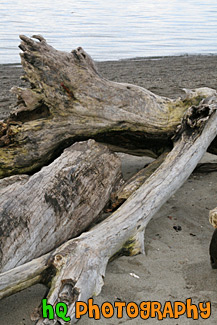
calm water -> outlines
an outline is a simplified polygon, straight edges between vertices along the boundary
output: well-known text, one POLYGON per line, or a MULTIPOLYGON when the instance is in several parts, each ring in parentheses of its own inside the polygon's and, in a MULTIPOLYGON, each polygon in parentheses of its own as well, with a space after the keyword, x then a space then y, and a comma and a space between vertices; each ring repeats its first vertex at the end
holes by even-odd
POLYGON ((18 48, 19 42, 18 34, 25 34, 29 36, 35 34, 42 34, 50 44, 58 49, 70 51, 81 45, 96 60, 110 60, 135 57, 200 53, 204 54, 217 53, 217 0, 211 0, 96 0, 0 0, 0 63, 14 63, 20 61, 18 48))

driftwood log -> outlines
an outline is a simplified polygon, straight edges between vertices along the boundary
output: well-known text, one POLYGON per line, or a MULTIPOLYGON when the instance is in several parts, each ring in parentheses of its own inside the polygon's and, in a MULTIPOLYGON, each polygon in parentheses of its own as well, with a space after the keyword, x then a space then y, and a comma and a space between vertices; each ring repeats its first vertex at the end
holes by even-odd
POLYGON ((130 197, 130 195, 134 193, 151 175, 162 163, 165 159, 168 153, 169 152, 165 152, 156 159, 154 161, 143 168, 138 172, 134 175, 127 181, 122 184, 121 185, 121 181, 118 186, 116 192, 115 190, 112 192, 107 211, 111 211, 115 210, 124 202, 130 197))
MULTIPOLYGON (((9 176, 15 174, 32 173, 54 160, 65 148, 77 141, 93 138, 98 141, 110 144, 113 149, 140 155, 149 155, 156 158, 166 149, 172 149, 172 143, 171 138, 180 123, 184 113, 191 105, 198 105, 201 100, 208 96, 216 95, 216 91, 209 88, 201 88, 191 91, 186 89, 186 98, 174 100, 156 95, 149 91, 138 86, 109 81, 99 75, 93 61, 81 47, 69 53, 58 51, 46 43, 45 39, 40 36, 33 36, 40 41, 35 41, 25 36, 21 36, 21 60, 25 73, 23 78, 29 81, 31 87, 26 89, 16 88, 12 89, 18 95, 18 103, 10 117, 0 124, 0 177, 9 176)), ((217 144, 215 141, 210 149, 217 153, 217 144)))
MULTIPOLYGON (((60 301, 68 304, 68 314, 71 318, 71 323, 75 322, 74 310, 76 301, 80 300, 84 301, 100 292, 103 282, 106 266, 110 258, 124 252, 130 254, 144 253, 144 231, 149 221, 166 200, 178 189, 192 172, 207 149, 217 154, 217 96, 215 90, 208 88, 186 90, 186 98, 174 100, 156 95, 138 86, 117 83, 106 80, 99 75, 94 63, 87 53, 81 48, 68 53, 55 50, 40 36, 34 36, 37 41, 21 35, 21 59, 25 74, 24 78, 29 81, 31 87, 26 89, 16 88, 12 90, 18 95, 18 103, 8 118, 0 123, 0 176, 1 180, 0 215, 0 269, 0 299, 39 282, 49 285, 48 302, 53 305, 60 301), (92 140, 76 143, 90 138, 109 144, 109 148, 139 155, 149 155, 158 159, 121 187, 120 161, 105 146, 97 144, 92 140), (88 230, 92 223, 99 219, 107 201, 111 200, 107 210, 117 210, 105 220, 88 230)), ((57 320, 42 319, 39 311, 36 324, 56 324, 57 320)), ((67 324, 62 319, 58 319, 58 324, 67 324)))
MULTIPOLYGON (((142 185, 161 164, 165 159, 168 153, 169 152, 165 152, 156 159, 140 170, 127 181, 122 184, 121 185, 121 181, 118 186, 116 191, 114 190, 111 195, 110 201, 106 211, 113 211, 129 198, 132 193, 142 185)), ((193 173, 209 173, 217 171, 217 163, 199 163, 194 170, 193 173)), ((210 217, 210 223, 212 224, 212 220, 217 219, 217 211, 215 208, 214 210, 210 212, 210 216, 215 214, 214 218, 210 217)), ((217 226, 217 220, 216 221, 215 220, 217 226)))
POLYGON ((107 147, 96 143, 93 139, 88 141, 77 143, 66 149, 60 157, 37 173, 31 176, 24 175, 20 176, 13 176, 0 180, 0 271, 5 271, 28 261, 50 251, 67 240, 80 234, 97 219, 110 197, 112 191, 117 183, 121 178, 121 164, 119 158, 110 152, 107 147))
MULTIPOLYGON (((65 243, 55 250, 39 258, 0 275, 0 298, 7 296, 38 282, 46 283, 51 281, 51 286, 48 296, 48 303, 54 305, 60 301, 66 303, 68 307, 68 315, 71 319, 71 323, 75 323, 75 301, 86 301, 89 297, 99 294, 103 283, 106 266, 110 258, 120 252, 123 248, 133 254, 140 252, 144 253, 144 231, 151 218, 168 198, 178 189, 192 172, 214 138, 217 134, 217 105, 212 102, 208 104, 190 108, 187 112, 176 136, 176 142, 173 149, 167 156, 159 168, 148 178, 144 184, 131 195, 123 205, 108 218, 89 231, 65 243)), ((56 324, 57 318, 50 320, 41 318, 39 312, 37 324, 56 324)), ((68 324, 64 320, 58 319, 58 324, 68 324)))

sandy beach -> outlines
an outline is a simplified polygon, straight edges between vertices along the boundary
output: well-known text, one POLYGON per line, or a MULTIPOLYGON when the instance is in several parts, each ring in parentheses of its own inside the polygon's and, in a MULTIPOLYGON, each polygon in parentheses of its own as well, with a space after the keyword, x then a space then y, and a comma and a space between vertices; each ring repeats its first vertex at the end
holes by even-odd
MULTIPOLYGON (((111 318, 91 319, 86 315, 77 323, 81 325, 104 324, 129 324, 139 325, 144 323, 152 325, 160 323, 177 325, 200 324, 215 325, 217 317, 217 270, 213 270, 210 265, 209 245, 213 230, 208 220, 209 211, 217 206, 217 172, 210 173, 194 173, 176 193, 171 197, 150 222, 145 233, 145 248, 146 254, 132 257, 123 256, 111 262, 107 267, 104 286, 99 296, 94 298, 94 302, 100 306, 106 301, 112 304, 116 301, 135 302, 139 305, 143 301, 159 301, 163 306, 166 301, 180 301, 185 302, 187 298, 192 298, 192 303, 198 305, 199 302, 211 302, 211 316, 206 320, 200 317, 196 321, 183 315, 178 319, 167 318, 161 321, 156 318, 151 318, 144 320, 139 317, 131 320, 125 313, 122 319, 117 319, 116 314, 111 318), (176 231, 174 227, 181 230, 176 231)), ((217 56, 212 55, 208 56, 199 55, 193 56, 182 56, 155 58, 142 58, 127 60, 100 62, 97 63, 100 73, 105 77, 113 81, 133 83, 146 88, 157 94, 173 98, 183 95, 182 88, 208 87, 217 89, 217 56)), ((41 285, 37 285, 0 301, 0 325, 28 325, 33 324, 30 319, 30 315, 46 293, 46 288, 41 285)), ((19 64, 12 65, 0 65, 0 120, 6 117, 15 100, 14 96, 9 91, 12 86, 16 85, 25 86, 24 82, 19 79, 23 71, 19 64)), ((135 157, 119 153, 121 158, 124 177, 128 178, 152 159, 145 157, 135 157)), ((203 162, 217 161, 217 157, 206 153, 203 162)))

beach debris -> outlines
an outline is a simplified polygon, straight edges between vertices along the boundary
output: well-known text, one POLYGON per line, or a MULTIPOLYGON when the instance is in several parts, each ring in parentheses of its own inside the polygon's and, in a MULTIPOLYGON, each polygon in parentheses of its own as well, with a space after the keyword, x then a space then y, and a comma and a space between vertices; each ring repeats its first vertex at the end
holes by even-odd
POLYGON ((139 279, 140 277, 134 273, 129 273, 130 275, 131 276, 135 278, 139 279))
POLYGON ((173 229, 177 232, 181 231, 182 229, 182 227, 178 225, 179 226, 173 226, 173 229))
MULTIPOLYGON (((3 271, 0 275, 0 299, 8 296, 39 282, 48 285, 47 303, 56 307, 60 300, 66 304, 71 323, 76 322, 75 305, 77 301, 86 301, 91 297, 100 293, 103 285, 107 265, 110 260, 124 254, 132 256, 144 252, 144 232, 150 220, 162 206, 182 185, 191 174, 208 148, 212 153, 217 153, 216 139, 217 133, 217 97, 215 89, 201 88, 189 91, 184 99, 174 100, 156 95, 147 90, 137 86, 109 81, 99 75, 96 65, 89 55, 80 47, 68 53, 56 50, 48 44, 42 36, 34 35, 35 40, 21 35, 21 59, 26 79, 30 81, 30 88, 24 89, 14 88, 18 98, 17 105, 8 118, 0 123, 1 145, 0 149, 1 205, 0 224, 1 242, 4 251, 0 250, 3 271), (151 164, 125 184, 121 182, 117 157, 108 150, 107 146, 114 150, 157 158, 157 165, 151 164), (110 209, 109 201, 113 212, 106 218, 100 219, 105 208, 110 209), (118 195, 121 186, 125 196, 118 195), (34 206, 34 218, 30 215, 34 206), (94 141, 103 142, 103 147, 94 141)), ((38 312, 37 325, 66 324, 63 319, 50 320, 41 317, 42 313, 38 312)), ((212 266, 216 255, 214 251, 216 234, 214 236, 210 250, 212 266)), ((128 274, 136 279, 140 277, 133 272, 128 274)), ((181 231, 181 226, 174 226, 175 231, 181 231)))
POLYGON ((37 173, 31 176, 13 176, 6 178, 0 180, 0 224, 0 245, 1 249, 0 268, 1 272, 6 271, 48 252, 67 240, 80 234, 100 218, 100 214, 109 199, 111 193, 115 188, 121 177, 121 163, 118 157, 109 151, 107 147, 92 140, 82 142, 78 142, 68 148, 51 164, 45 167, 37 173), (26 238, 25 242, 22 238, 26 238))
MULTIPOLYGON (((21 62, 24 70, 24 79, 29 81, 27 88, 14 87, 14 92, 17 96, 17 103, 7 118, 0 125, 0 134, 3 133, 0 139, 0 178, 12 175, 25 173, 32 174, 58 157, 63 150, 75 142, 91 138, 109 145, 114 150, 136 155, 145 155, 156 158, 173 147, 172 137, 182 131, 180 127, 182 119, 186 119, 189 129, 200 127, 199 123, 204 123, 211 110, 211 105, 215 105, 216 90, 205 87, 187 91, 185 98, 172 99, 157 95, 141 87, 124 83, 119 83, 107 80, 98 73, 97 66, 88 53, 81 46, 69 52, 58 51, 48 44, 42 35, 35 35, 31 38, 24 35, 20 35, 21 62), (197 106, 201 103, 201 119, 197 122, 197 106), (192 118, 185 114, 190 108, 192 118)), ((217 147, 214 141, 208 149, 217 154, 217 147)), ((139 175, 140 179, 147 177, 139 175)))
MULTIPOLYGON (((0 299, 21 290, 38 282, 47 283, 49 280, 50 288, 47 300, 49 304, 54 305, 60 300, 66 302, 68 310, 68 314, 71 318, 72 324, 76 321, 74 312, 76 300, 85 301, 94 295, 99 294, 103 285, 103 281, 107 264, 111 257, 120 255, 122 249, 130 255, 134 255, 144 251, 144 231, 148 223, 154 215, 159 209, 177 189, 181 187, 184 182, 194 169, 197 163, 216 134, 217 111, 206 123, 203 129, 195 130, 190 135, 188 129, 182 133, 179 140, 177 140, 172 151, 168 154, 164 161, 150 177, 121 206, 106 219, 96 225, 88 231, 84 232, 79 236, 65 242, 61 245, 48 253, 19 266, 0 274, 0 299), (189 168, 182 168, 187 165, 189 168)), ((40 317, 39 318, 36 325, 42 325, 49 324, 48 320, 40 317)), ((25 177, 18 180, 24 185, 29 179, 25 177)), ((132 271, 133 277, 138 276, 132 271)), ((55 203, 55 197, 50 201, 55 203)), ((58 319, 61 325, 65 323, 58 319)), ((61 228, 63 223, 59 225, 59 231, 61 228)), ((37 178, 37 173, 32 176, 37 178)))

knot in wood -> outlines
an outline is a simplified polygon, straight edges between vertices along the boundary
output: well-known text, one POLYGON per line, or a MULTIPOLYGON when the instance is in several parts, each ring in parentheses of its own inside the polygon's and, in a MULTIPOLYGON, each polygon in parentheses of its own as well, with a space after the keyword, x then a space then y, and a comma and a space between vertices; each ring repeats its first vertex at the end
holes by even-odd
POLYGON ((57 254, 57 256, 56 254, 53 261, 53 265, 57 268, 60 268, 64 263, 65 265, 65 260, 63 256, 61 254, 57 254))
POLYGON ((181 124, 177 127, 176 132, 176 133, 172 139, 173 141, 177 141, 185 131, 188 136, 195 135, 199 135, 202 131, 207 121, 216 110, 217 108, 215 104, 213 104, 213 96, 210 101, 208 99, 202 100, 198 106, 191 106, 185 113, 182 119, 182 120, 181 124))

